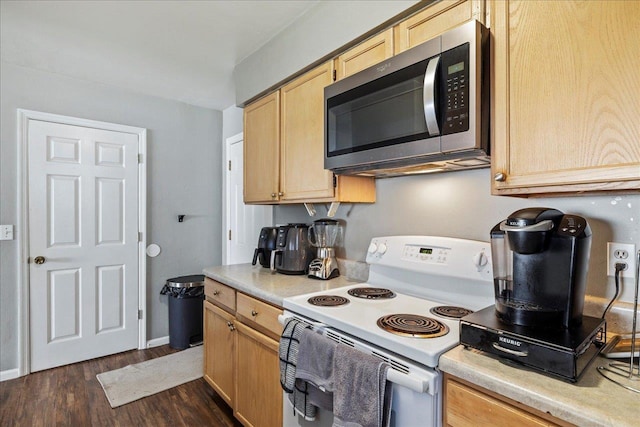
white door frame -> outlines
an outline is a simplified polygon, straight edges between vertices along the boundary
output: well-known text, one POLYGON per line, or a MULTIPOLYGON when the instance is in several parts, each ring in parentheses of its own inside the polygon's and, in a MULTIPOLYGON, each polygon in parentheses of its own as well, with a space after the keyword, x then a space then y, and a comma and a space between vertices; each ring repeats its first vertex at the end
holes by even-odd
POLYGON ((29 295, 30 289, 28 260, 29 256, 28 203, 28 120, 39 120, 75 126, 80 126, 134 134, 138 136, 139 146, 139 152, 138 179, 139 200, 138 219, 138 230, 141 231, 138 244, 138 259, 139 263, 138 286, 138 309, 143 311, 138 322, 139 337, 138 342, 138 349, 147 348, 146 335, 146 224, 146 190, 147 186, 146 169, 146 155, 147 129, 141 128, 28 110, 18 108, 17 113, 18 164, 18 202, 17 241, 19 257, 18 281, 19 285, 18 300, 18 315, 19 319, 18 336, 19 345, 18 350, 18 376, 30 374, 30 336, 29 295))

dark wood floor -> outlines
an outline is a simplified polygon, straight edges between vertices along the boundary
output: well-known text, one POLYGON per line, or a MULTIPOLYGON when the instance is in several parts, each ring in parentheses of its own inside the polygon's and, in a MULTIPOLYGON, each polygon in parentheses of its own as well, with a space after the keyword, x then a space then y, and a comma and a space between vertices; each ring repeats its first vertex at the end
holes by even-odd
POLYGON ((136 350, 31 374, 21 378, 0 382, 0 426, 155 426, 241 426, 233 417, 232 411, 206 383, 202 378, 119 407, 112 409, 95 375, 101 373, 176 352, 166 345, 146 350, 136 350))

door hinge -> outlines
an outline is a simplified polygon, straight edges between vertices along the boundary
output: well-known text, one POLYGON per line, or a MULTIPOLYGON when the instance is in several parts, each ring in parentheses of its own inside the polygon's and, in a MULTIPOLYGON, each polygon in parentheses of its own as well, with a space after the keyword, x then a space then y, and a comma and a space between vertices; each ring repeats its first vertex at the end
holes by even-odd
POLYGON ((143 157, 142 153, 139 153, 138 156, 138 163, 141 164, 143 163, 143 157))
POLYGON ((142 242, 143 240, 143 234, 142 232, 138 232, 138 242, 142 242))
POLYGON ((333 81, 336 81, 337 79, 337 70, 334 69, 333 72, 333 81))
POLYGON ((232 169, 232 164, 230 159, 228 162, 228 170, 231 171, 232 169))
POLYGON ((232 240, 232 231, 230 228, 228 231, 228 240, 232 240))
POLYGON ((144 310, 140 309, 138 311, 138 320, 144 319, 143 318, 143 311, 144 310))
POLYGON ((334 173, 333 175, 333 187, 336 188, 337 186, 337 177, 334 173))

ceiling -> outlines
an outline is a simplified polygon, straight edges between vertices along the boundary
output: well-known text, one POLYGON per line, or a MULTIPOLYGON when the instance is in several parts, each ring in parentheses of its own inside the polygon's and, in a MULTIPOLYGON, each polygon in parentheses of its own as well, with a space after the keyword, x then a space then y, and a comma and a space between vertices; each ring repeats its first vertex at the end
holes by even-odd
POLYGON ((0 49, 2 61, 22 66, 122 88, 140 93, 176 100, 194 105, 221 110, 235 104, 235 90, 232 75, 235 65, 257 50, 316 4, 318 0, 261 1, 242 0, 238 1, 207 0, 195 1, 18 1, 0 0, 0 49))

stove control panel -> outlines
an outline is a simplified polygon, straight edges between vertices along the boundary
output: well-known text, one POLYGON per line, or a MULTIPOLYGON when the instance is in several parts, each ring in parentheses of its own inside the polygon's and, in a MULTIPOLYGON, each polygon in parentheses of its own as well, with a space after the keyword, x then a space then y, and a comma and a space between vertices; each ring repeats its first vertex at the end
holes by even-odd
POLYGON ((447 264, 447 258, 450 252, 450 248, 406 245, 403 247, 402 257, 407 260, 430 263, 443 264, 447 264))
POLYGON ((385 266, 391 268, 405 269, 427 274, 445 275, 455 277, 493 281, 490 244, 486 242, 436 236, 388 236, 384 237, 374 237, 371 241, 366 254, 366 262, 373 266, 385 266))

